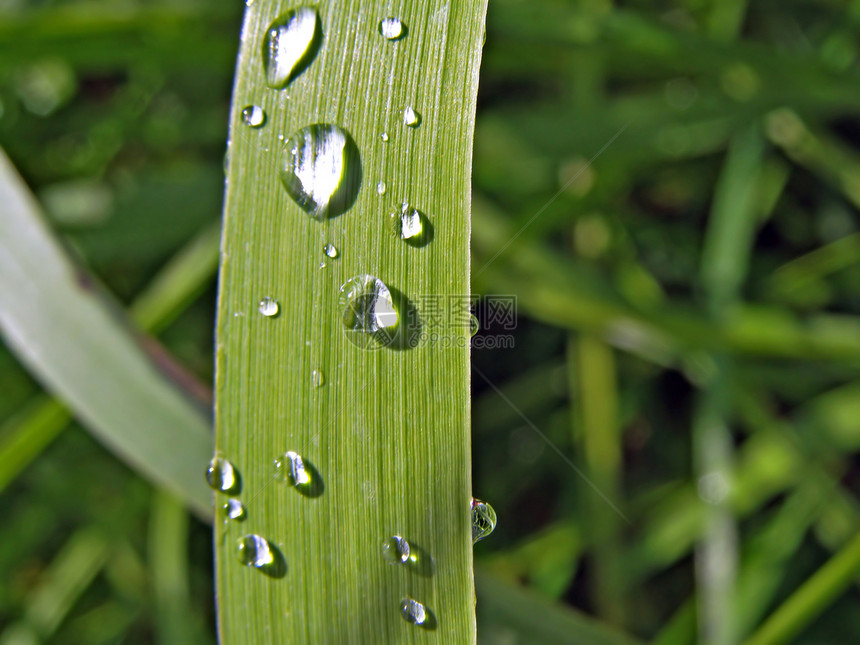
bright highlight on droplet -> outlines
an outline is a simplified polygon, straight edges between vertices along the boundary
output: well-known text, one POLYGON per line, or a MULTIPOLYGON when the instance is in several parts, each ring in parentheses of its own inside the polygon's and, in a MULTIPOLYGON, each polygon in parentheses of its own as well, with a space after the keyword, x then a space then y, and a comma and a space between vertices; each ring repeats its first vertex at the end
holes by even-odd
POLYGON ((258 128, 264 125, 266 120, 266 115, 264 110, 260 107, 256 105, 249 105, 242 109, 241 115, 243 123, 248 126, 254 128, 258 128))
POLYGON ((380 136, 380 139, 384 142, 388 142, 389 140, 389 136, 387 132, 382 132, 380 136))
POLYGON ((381 196, 385 194, 387 189, 386 183, 382 181, 380 181, 377 185, 377 193, 381 196))
POLYGON ((406 30, 400 18, 388 17, 379 22, 378 28, 381 35, 388 40, 397 40, 405 36, 406 30))
POLYGON ((305 127, 295 133, 285 142, 280 168, 280 179, 291 198, 312 217, 319 220, 336 216, 348 210, 356 198, 360 186, 361 174, 360 157, 356 146, 350 135, 340 126, 322 123, 305 127))
POLYGON ((224 515, 228 520, 243 521, 246 516, 246 511, 244 506, 238 499, 229 499, 222 507, 222 511, 224 515))
POLYGON ((258 310, 263 316, 270 317, 276 316, 279 312, 279 303, 271 297, 265 297, 258 303, 258 310))
POLYGON ((338 257, 339 253, 338 249, 332 244, 328 243, 323 246, 323 251, 326 256, 333 259, 338 257))
POLYGON ((275 464, 276 478, 281 481, 285 481, 296 487, 308 485, 311 481, 311 477, 300 454, 293 451, 287 451, 283 458, 279 458, 275 460, 275 464))
POLYGON ((371 275, 363 274, 352 278, 341 286, 339 299, 343 325, 349 339, 360 347, 368 348, 370 339, 374 338, 383 343, 391 340, 390 333, 394 331, 398 325, 399 317, 389 289, 380 279, 371 275))
POLYGON ((496 526, 497 518, 495 511, 490 505, 474 497, 471 502, 472 522, 472 532, 473 544, 491 534, 496 526))
POLYGON ((410 127, 415 128, 419 126, 421 121, 421 115, 417 112, 410 106, 409 106, 404 109, 403 114, 403 121, 406 126, 410 127))
POLYGON ((318 33, 319 19, 315 8, 301 7, 287 12, 275 20, 266 31, 262 47, 262 56, 267 85, 275 89, 281 89, 288 85, 310 61, 316 53, 319 43, 318 33))
POLYGON ((325 377, 323 372, 317 368, 312 371, 312 384, 314 388, 318 388, 325 384, 325 377))
POLYGON ((239 484, 239 478, 238 473, 232 463, 220 456, 216 455, 210 462, 206 474, 206 479, 209 486, 213 489, 217 491, 229 494, 238 492, 239 484))
POLYGON ((406 621, 419 626, 425 624, 427 617, 427 611, 424 605, 416 600, 408 597, 401 601, 400 610, 401 610, 401 614, 406 621))

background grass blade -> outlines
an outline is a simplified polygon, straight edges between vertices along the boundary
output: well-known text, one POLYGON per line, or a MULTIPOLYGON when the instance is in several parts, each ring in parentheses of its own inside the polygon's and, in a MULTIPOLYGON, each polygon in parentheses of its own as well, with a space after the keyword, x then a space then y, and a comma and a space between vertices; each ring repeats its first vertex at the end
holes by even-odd
POLYGON ((216 448, 239 468, 248 521, 215 525, 220 638, 223 643, 264 642, 275 632, 286 642, 419 642, 429 635, 401 618, 399 605, 406 596, 421 601, 433 614, 428 626, 440 642, 473 643, 475 636, 469 503, 471 492, 469 438, 468 255, 472 135, 485 3, 403 2, 396 13, 408 31, 396 42, 383 39, 376 25, 392 11, 386 3, 356 1, 320 3, 320 50, 287 89, 275 92, 266 86, 261 57, 262 37, 288 4, 257 1, 246 12, 232 112, 217 337, 216 448), (285 137, 319 121, 344 127, 356 142, 361 164, 361 186, 352 209, 325 221, 315 221, 290 199, 277 178, 285 137), (422 333, 438 333, 441 342, 420 341, 415 347, 360 349, 344 338, 337 301, 340 284, 359 274, 374 274, 392 288, 401 304, 401 328, 414 324, 405 317, 417 311, 422 333), (247 532, 264 536, 284 555, 288 572, 274 580, 236 562, 236 539, 247 532), (289 449, 298 452, 315 468, 324 486, 320 496, 309 498, 273 479, 272 461, 289 449), (434 239, 422 248, 412 248, 389 233, 389 219, 404 200, 426 214, 435 229, 434 239), (420 549, 427 571, 388 565, 381 555, 381 541, 397 533, 420 549), (265 126, 253 129, 242 124, 240 110, 254 103, 268 114, 265 126), (257 313, 257 302, 268 296, 280 302, 280 315, 270 319, 257 313), (402 113, 410 105, 422 116, 419 128, 406 127, 402 113), (336 259, 326 258, 321 249, 330 242, 341 252, 336 259), (314 387, 312 371, 324 373, 324 384, 314 387))
POLYGON ((4 155, 0 157, 0 234, 5 250, 0 256, 0 324, 6 341, 42 380, 63 399, 101 440, 130 464, 182 497, 201 515, 209 514, 211 496, 199 476, 194 476, 189 463, 199 463, 201 472, 211 451, 211 436, 205 413, 177 388, 176 371, 170 378, 165 370, 173 369, 166 356, 148 356, 115 305, 109 302, 90 276, 70 261, 45 227, 38 206, 4 155))

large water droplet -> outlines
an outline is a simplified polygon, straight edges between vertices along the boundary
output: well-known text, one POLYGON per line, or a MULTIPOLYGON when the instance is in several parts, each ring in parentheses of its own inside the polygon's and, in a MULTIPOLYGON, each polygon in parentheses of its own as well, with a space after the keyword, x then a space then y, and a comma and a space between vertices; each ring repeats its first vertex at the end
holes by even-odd
POLYGON ((480 324, 478 318, 474 314, 470 313, 470 336, 473 337, 477 334, 480 328, 480 324))
POLYGON ((409 106, 404 109, 403 116, 403 121, 405 125, 409 127, 416 128, 420 125, 421 121, 421 115, 417 112, 410 106, 409 106))
POLYGON ((282 89, 308 66, 318 49, 321 38, 318 14, 315 8, 307 7, 300 7, 287 12, 275 20, 267 29, 262 48, 262 57, 268 86, 277 89, 282 89))
POLYGON ((356 145, 346 130, 332 124, 314 124, 298 131, 286 141, 280 168, 280 178, 288 193, 301 208, 318 220, 336 216, 348 210, 356 198, 360 186, 361 172, 360 158, 356 145))
POLYGON ((276 316, 279 312, 279 305, 277 301, 270 297, 265 297, 258 303, 258 310, 263 316, 270 317, 276 316))
POLYGON ((474 543, 486 537, 492 533, 497 523, 497 517, 493 508, 487 503, 473 497, 471 504, 472 520, 472 537, 474 543))
POLYGON ((295 451, 287 451, 283 457, 274 459, 275 479, 291 486, 305 497, 316 497, 322 494, 324 487, 321 476, 312 464, 295 451))
POLYGON ((382 553, 385 560, 391 564, 404 564, 410 561, 410 556, 411 550, 409 542, 404 538, 398 535, 394 535, 386 539, 382 544, 382 553))
POLYGON ((244 506, 238 499, 229 499, 222 507, 222 511, 224 515, 228 520, 243 521, 246 517, 246 511, 244 506))
POLYGON ((232 463, 220 456, 216 455, 210 462, 206 474, 206 480, 210 487, 217 491, 229 494, 234 494, 238 493, 241 485, 239 475, 232 463))
POLYGON ((401 614, 407 622, 417 625, 424 625, 427 620, 427 611, 424 605, 416 600, 406 597, 408 598, 403 599, 400 606, 401 614))
POLYGON ((387 17, 379 22, 378 28, 381 35, 388 40, 397 40, 403 38, 406 34, 406 29, 402 22, 399 18, 387 17))
POLYGON ((278 549, 262 536, 255 534, 249 534, 238 539, 236 545, 236 553, 238 561, 246 566, 254 568, 272 577, 282 577, 286 571, 286 566, 278 549))
POLYGON ((323 372, 317 368, 312 371, 312 384, 314 388, 318 388, 325 384, 325 377, 323 372))
POLYGON ((244 124, 253 128, 258 128, 265 124, 266 118, 266 113, 262 108, 256 105, 249 105, 244 108, 241 113, 241 117, 244 124))
POLYGON ((385 344, 390 342, 397 327, 399 317, 389 288, 379 279, 371 275, 364 274, 352 278, 342 285, 340 291, 340 304, 344 328, 351 341, 362 347, 368 347, 370 338, 385 344))

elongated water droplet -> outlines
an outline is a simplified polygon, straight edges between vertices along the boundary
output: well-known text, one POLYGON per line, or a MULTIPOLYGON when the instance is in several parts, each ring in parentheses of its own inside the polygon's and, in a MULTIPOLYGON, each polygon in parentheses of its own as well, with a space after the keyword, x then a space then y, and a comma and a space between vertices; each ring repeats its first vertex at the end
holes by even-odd
POLYGON ((314 388, 318 388, 325 384, 325 380, 324 373, 318 369, 314 369, 312 372, 312 384, 314 388))
POLYGON ((241 115, 243 123, 248 126, 254 128, 258 128, 265 124, 266 118, 266 113, 262 108, 256 105, 249 105, 242 110, 241 115))
POLYGON ((415 128, 419 126, 421 122, 421 115, 417 112, 410 106, 409 106, 404 109, 403 116, 403 121, 406 126, 413 128, 415 128))
POLYGON ((287 451, 283 458, 279 458, 275 460, 276 478, 281 481, 285 481, 294 486, 303 486, 311 483, 311 477, 307 469, 301 456, 297 453, 293 451, 287 451))
POLYGON ((377 184, 377 192, 380 196, 385 194, 387 187, 385 182, 381 181, 377 184))
POLYGON ((405 36, 406 30, 400 18, 388 17, 379 22, 378 28, 381 35, 388 40, 398 40, 405 36))
POLYGON ((319 46, 320 37, 318 13, 314 7, 300 7, 287 12, 275 20, 266 31, 262 48, 262 57, 267 84, 274 89, 282 89, 304 69, 314 57, 319 46))
POLYGON ((326 243, 323 248, 323 251, 326 256, 333 259, 338 257, 339 253, 338 249, 332 244, 326 243))
POLYGON ((342 285, 340 291, 340 303, 343 324, 348 338, 358 346, 368 348, 370 339, 374 339, 384 344, 391 341, 391 335, 398 325, 398 313, 395 307, 390 290, 381 280, 371 275, 364 274, 352 278, 342 285))
POLYGON ((240 482, 238 473, 232 463, 220 456, 216 455, 210 462, 206 474, 206 479, 209 486, 215 490, 229 494, 237 493, 240 486, 240 482))
POLYGON ((425 606, 416 600, 406 597, 408 598, 403 599, 400 606, 401 614, 406 621, 419 626, 425 624, 427 617, 427 612, 425 606))
POLYGON ((497 518, 495 511, 490 505, 474 497, 471 502, 472 522, 472 530, 473 544, 491 534, 496 526, 497 518))
POLYGON ((265 297, 259 302, 258 309, 263 316, 270 317, 276 316, 279 312, 279 306, 278 302, 270 297, 265 297))
POLYGON ((382 553, 385 560, 391 564, 404 564, 409 562, 411 549, 410 545, 406 539, 398 535, 394 535, 386 539, 382 544, 382 553))
POLYGON ((381 140, 384 142, 388 142, 389 140, 389 136, 387 132, 382 132, 380 136, 381 140))
POLYGON ((480 324, 478 318, 474 314, 470 313, 470 336, 473 337, 477 334, 480 328, 480 324))
POLYGON ((360 185, 361 175, 360 158, 356 145, 346 130, 332 124, 315 124, 304 128, 293 134, 285 143, 280 169, 280 178, 291 198, 312 217, 319 220, 336 216, 348 210, 356 198, 360 185))
POLYGON ((244 506, 238 499, 229 499, 222 507, 223 514, 228 520, 243 521, 246 517, 246 511, 244 506))

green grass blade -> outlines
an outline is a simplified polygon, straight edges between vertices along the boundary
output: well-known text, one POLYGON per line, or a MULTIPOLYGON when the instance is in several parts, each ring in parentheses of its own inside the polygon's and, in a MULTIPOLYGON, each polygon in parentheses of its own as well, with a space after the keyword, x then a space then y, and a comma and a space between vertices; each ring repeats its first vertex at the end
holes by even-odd
POLYGON ((318 643, 475 642, 470 503, 468 316, 453 321, 454 307, 468 297, 471 150, 478 71, 486 3, 403 2, 396 13, 409 31, 401 40, 385 41, 376 26, 391 10, 379 2, 323 2, 318 8, 321 32, 319 52, 284 91, 266 87, 261 51, 266 28, 289 6, 257 0, 246 12, 233 105, 217 332, 216 447, 240 470, 247 521, 215 525, 220 640, 224 643, 265 642, 277 633, 283 643, 318 643), (288 197, 277 176, 285 139, 303 127, 322 122, 344 127, 355 141, 361 162, 361 183, 355 202, 344 214, 317 222, 288 197), (374 274, 412 304, 401 307, 401 326, 413 306, 421 319, 421 334, 440 333, 451 346, 421 341, 416 347, 360 349, 344 338, 338 301, 340 285, 358 274, 374 274), (236 561, 236 538, 253 533, 265 537, 281 551, 287 568, 282 578, 269 577, 236 561), (290 486, 273 481, 272 459, 295 450, 314 466, 324 486, 317 497, 305 497, 290 486), (404 200, 428 215, 435 229, 434 239, 422 248, 412 248, 389 233, 388 220, 404 200), (425 568, 389 565, 381 555, 382 540, 396 533, 421 548, 425 568), (421 602, 434 614, 427 630, 404 621, 399 603, 408 596, 421 602), (243 125, 240 111, 250 103, 263 107, 268 119, 259 129, 243 125), (268 319, 257 312, 257 302, 268 296, 280 302, 280 315, 268 319), (406 128, 402 111, 411 105, 423 116, 419 128, 406 128), (334 260, 322 255, 326 242, 341 250, 334 260), (326 382, 314 388, 312 371, 322 371, 326 382), (384 195, 377 194, 377 182, 386 182, 384 195))
POLYGON ((182 497, 201 515, 209 514, 211 495, 191 464, 204 468, 212 443, 207 417, 177 386, 166 370, 176 371, 166 356, 149 356, 116 307, 89 276, 66 256, 41 219, 40 209, 4 155, 0 159, 0 238, 4 247, 0 257, 0 323, 6 342, 42 381, 71 407, 96 436, 137 470, 182 497))

